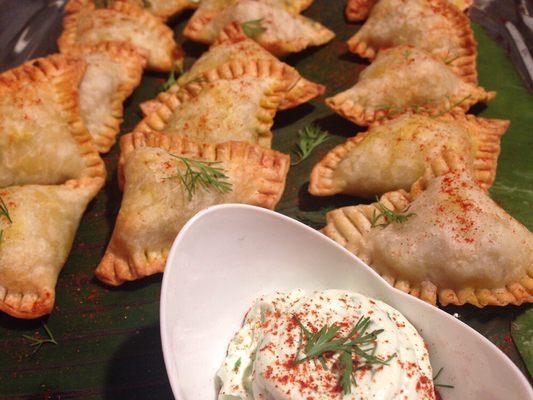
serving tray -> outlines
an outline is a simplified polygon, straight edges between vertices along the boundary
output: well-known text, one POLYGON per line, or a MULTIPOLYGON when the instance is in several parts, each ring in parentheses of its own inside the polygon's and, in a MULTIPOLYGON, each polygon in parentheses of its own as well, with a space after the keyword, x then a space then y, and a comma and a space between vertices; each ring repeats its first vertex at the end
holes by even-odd
MULTIPOLYGON (((59 277, 55 310, 50 317, 34 321, 16 320, 4 314, 0 314, 0 399, 64 399, 73 398, 96 399, 172 399, 162 357, 159 332, 159 300, 161 275, 113 288, 104 287, 92 275, 106 248, 120 204, 121 196, 116 183, 117 145, 104 158, 109 174, 106 186, 91 204, 83 218, 68 261, 59 277), (43 328, 45 322, 59 344, 45 344, 37 353, 22 335, 45 335, 43 328)), ((476 107, 471 111, 482 116, 510 119, 512 124, 503 139, 496 181, 490 193, 499 204, 531 230, 533 226, 533 170, 531 156, 533 148, 533 95, 526 89, 515 68, 502 48, 486 34, 479 25, 473 24, 479 47, 478 68, 480 85, 489 90, 496 90, 499 96, 486 107, 476 107)), ((334 113, 323 104, 325 96, 294 109, 278 113, 274 129, 273 148, 288 153, 294 149, 299 129, 311 123, 315 123, 332 134, 332 139, 321 145, 311 157, 290 170, 286 189, 277 211, 317 228, 325 224, 324 214, 329 208, 366 202, 361 199, 344 196, 317 199, 308 194, 307 185, 311 168, 331 148, 362 130, 334 113)), ((328 96, 352 86, 367 62, 349 53, 345 42, 361 24, 347 24, 343 16, 345 1, 317 0, 304 14, 321 22, 336 32, 337 37, 326 46, 307 50, 288 58, 287 62, 294 66, 308 79, 325 84, 328 96)), ((499 347, 527 374, 522 361, 510 337, 510 322, 528 307, 487 307, 481 310, 470 306, 444 308, 449 312, 479 331, 499 347)), ((146 74, 140 86, 126 104, 122 133, 128 133, 141 118, 138 103, 156 95, 167 77, 162 75, 146 74)), ((190 11, 170 23, 187 54, 186 67, 207 48, 182 39, 181 32, 190 11)), ((57 17, 44 46, 49 49, 59 33, 57 17)), ((452 388, 447 397, 454 398, 452 388)))

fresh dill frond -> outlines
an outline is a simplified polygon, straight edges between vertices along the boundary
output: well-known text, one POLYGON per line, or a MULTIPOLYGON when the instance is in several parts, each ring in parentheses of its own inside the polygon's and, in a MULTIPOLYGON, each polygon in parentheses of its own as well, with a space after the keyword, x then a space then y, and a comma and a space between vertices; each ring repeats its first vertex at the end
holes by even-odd
POLYGON ((433 378, 433 381, 434 387, 453 388, 452 389, 455 387, 452 385, 439 383, 435 383, 436 381, 439 377, 444 368, 445 367, 441 367, 437 373, 433 378))
POLYGON ((379 227, 383 228, 394 222, 401 223, 406 221, 415 214, 413 213, 408 213, 409 206, 406 208, 397 212, 390 209, 380 202, 378 198, 376 198, 377 202, 374 206, 380 211, 377 214, 375 209, 372 215, 371 222, 371 228, 379 227))
POLYGON ((58 343, 55 339, 51 331, 45 323, 43 327, 48 337, 49 338, 38 338, 27 335, 23 335, 24 338, 32 342, 30 346, 34 347, 34 351, 30 354, 32 355, 39 351, 41 347, 45 344, 49 343, 52 344, 57 345, 58 343))
POLYGON ((317 125, 311 124, 299 130, 298 135, 297 149, 296 149, 295 153, 298 159, 290 164, 294 166, 298 164, 305 160, 314 150, 316 148, 331 138, 331 137, 327 131, 324 131, 319 127, 317 125))
POLYGON ((437 118, 442 116, 448 113, 456 107, 460 106, 463 103, 472 96, 471 95, 471 94, 466 95, 466 96, 452 104, 444 110, 436 115, 433 116, 433 118, 437 118))
POLYGON ((298 348, 293 363, 299 364, 309 360, 318 360, 325 370, 327 368, 325 356, 329 354, 339 354, 339 360, 340 382, 344 394, 350 394, 352 385, 356 385, 355 378, 355 373, 353 365, 353 356, 357 357, 365 361, 365 366, 371 366, 372 364, 387 365, 391 359, 396 356, 394 354, 387 359, 383 359, 375 355, 377 337, 385 330, 381 329, 366 333, 371 323, 370 317, 361 317, 357 323, 346 336, 339 337, 340 326, 336 325, 325 325, 315 333, 311 332, 296 316, 292 316, 300 328, 300 336, 298 348), (306 342, 301 350, 304 336, 306 342))
POLYGON ((177 65, 176 63, 173 63, 169 76, 165 82, 161 85, 161 91, 165 91, 169 90, 172 86, 176 84, 176 74, 177 72, 179 76, 183 73, 181 65, 177 65))
POLYGON ((444 60, 444 63, 447 65, 449 65, 459 58, 460 58, 460 55, 455 55, 457 56, 451 56, 451 57, 444 60))
MULTIPOLYGON (((3 217, 7 220, 8 224, 12 224, 13 222, 11 217, 7 206, 4 201, 2 197, 0 195, 0 220, 1 222, 1 217, 3 217)), ((3 239, 3 229, 0 229, 0 244, 2 243, 3 239)))
POLYGON ((233 371, 237 373, 239 371, 241 364, 242 361, 240 357, 235 363, 233 369, 233 371))
POLYGON ((249 37, 253 39, 258 35, 266 31, 266 28, 262 25, 263 19, 264 18, 259 18, 261 19, 251 20, 241 23, 241 26, 244 33, 249 37))
POLYGON ((194 194, 199 186, 207 189, 212 188, 221 193, 227 193, 232 191, 232 184, 228 181, 229 177, 225 173, 226 171, 222 168, 220 162, 215 162, 196 160, 168 153, 173 157, 181 162, 184 167, 184 171, 178 165, 177 174, 170 177, 179 179, 187 193, 188 201, 191 201, 194 194))

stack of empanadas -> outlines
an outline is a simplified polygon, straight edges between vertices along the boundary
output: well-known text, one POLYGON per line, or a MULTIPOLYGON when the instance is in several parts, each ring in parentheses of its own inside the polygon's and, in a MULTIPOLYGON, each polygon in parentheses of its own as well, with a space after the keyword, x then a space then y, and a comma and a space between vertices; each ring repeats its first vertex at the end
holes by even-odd
MULTIPOLYGON (((143 70, 176 72, 181 69, 184 55, 164 21, 187 8, 196 8, 183 33, 187 38, 211 45, 207 51, 163 92, 141 104, 143 119, 121 140, 117 183, 124 194, 110 243, 95 273, 100 280, 113 286, 163 271, 172 240, 195 213, 211 205, 234 202, 274 209, 283 194, 290 161, 289 156, 271 149, 273 120, 278 111, 296 107, 323 94, 326 87, 303 78, 296 69, 276 58, 329 42, 335 33, 300 14, 313 0, 70 0, 65 7, 64 31, 58 41, 61 53, 31 61, 0 75, 0 310, 19 318, 36 318, 52 311, 57 278, 67 258, 79 222, 86 207, 105 183, 106 171, 99 153, 107 153, 116 141, 122 120, 124 103, 141 81, 143 70)), ((340 115, 369 129, 331 150, 312 170, 309 191, 318 197, 341 193, 366 198, 381 196, 377 202, 330 211, 323 232, 366 261, 394 286, 434 304, 508 305, 533 301, 533 239, 531 233, 496 205, 485 192, 495 180, 501 138, 510 122, 466 114, 475 103, 490 101, 496 94, 477 85, 476 46, 468 18, 463 11, 471 5, 470 0, 350 0, 346 9, 348 20, 368 19, 348 42, 349 50, 372 61, 354 86, 325 100, 340 115)))
POLYGON ((289 156, 267 149, 271 146, 273 118, 277 110, 294 107, 323 93, 324 87, 301 77, 295 69, 280 61, 245 35, 240 24, 233 23, 223 29, 219 38, 203 56, 168 90, 142 105, 145 117, 135 128, 133 133, 125 136, 121 142, 121 156, 119 162, 119 181, 124 190, 124 197, 112 238, 105 255, 96 272, 97 277, 108 284, 116 285, 162 271, 173 239, 189 218, 206 206, 236 201, 273 209, 282 195, 289 166, 289 156), (197 172, 190 166, 197 162, 218 165, 230 190, 223 192, 214 187, 204 187, 192 193, 185 180, 186 175, 197 172))
POLYGON ((481 118, 466 114, 473 104, 490 101, 496 94, 477 86, 476 46, 468 18, 462 11, 471 3, 440 0, 355 0, 349 2, 345 12, 350 20, 369 18, 364 25, 348 42, 351 51, 372 60, 371 65, 361 73, 355 86, 326 100, 327 104, 339 114, 369 129, 330 151, 312 170, 309 192, 316 196, 327 196, 339 193, 370 198, 382 195, 376 203, 342 208, 328 213, 324 233, 363 259, 395 287, 434 304, 473 304, 477 306, 519 304, 533 301, 533 235, 492 201, 486 191, 494 183, 501 138, 509 125, 508 121, 481 118))
POLYGON ((61 55, 53 55, 46 58, 36 59, 0 75, 0 301, 0 310, 19 318, 35 318, 51 312, 55 298, 55 285, 60 271, 68 256, 79 221, 87 205, 105 183, 105 168, 80 115, 78 104, 78 87, 88 66, 82 59, 61 55))

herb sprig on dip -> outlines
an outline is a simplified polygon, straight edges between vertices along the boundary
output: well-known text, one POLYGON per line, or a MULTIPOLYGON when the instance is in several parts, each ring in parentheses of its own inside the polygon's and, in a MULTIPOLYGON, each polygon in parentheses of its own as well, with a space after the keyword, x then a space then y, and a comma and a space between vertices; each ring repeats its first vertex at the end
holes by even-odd
POLYGON ((311 332, 296 316, 292 316, 301 329, 300 341, 297 352, 294 359, 294 364, 299 364, 309 360, 318 360, 324 369, 328 369, 325 356, 328 354, 339 354, 340 383, 343 389, 343 394, 350 394, 352 385, 356 385, 355 374, 357 370, 374 364, 385 365, 396 355, 394 354, 385 360, 375 356, 376 346, 376 340, 379 334, 383 332, 383 329, 374 330, 369 333, 366 332, 371 324, 370 317, 361 317, 354 327, 352 328, 346 336, 338 337, 341 327, 337 325, 325 325, 315 333, 311 332), (354 356, 363 360, 363 364, 354 369, 354 356), (303 356, 301 347, 304 336, 306 341, 303 349, 303 356))

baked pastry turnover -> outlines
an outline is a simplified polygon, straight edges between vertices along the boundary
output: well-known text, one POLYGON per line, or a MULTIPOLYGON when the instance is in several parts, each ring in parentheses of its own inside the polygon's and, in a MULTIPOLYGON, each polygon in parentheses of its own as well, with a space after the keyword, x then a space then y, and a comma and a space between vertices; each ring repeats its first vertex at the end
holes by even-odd
POLYGON ((427 51, 443 61, 466 81, 475 84, 477 83, 476 58, 477 54, 476 45, 468 17, 457 8, 446 0, 381 0, 373 7, 368 19, 362 27, 348 42, 349 50, 363 57, 373 59, 379 50, 400 45, 410 45, 427 51))
POLYGON ((381 125, 372 126, 367 132, 361 133, 334 148, 315 166, 311 174, 309 192, 314 195, 325 196, 341 193, 362 197, 373 197, 378 194, 400 189, 408 190, 415 181, 422 176, 427 165, 445 150, 454 152, 463 158, 467 167, 481 187, 486 189, 491 186, 495 178, 501 138, 509 125, 509 121, 483 118, 458 113, 435 119, 427 116, 407 114, 386 122, 381 125))
POLYGON ((424 175, 412 187, 409 193, 402 190, 384 194, 378 203, 341 208, 327 214, 328 223, 322 232, 368 263, 391 284, 397 288, 433 304, 438 300, 443 305, 453 304, 460 305, 467 303, 480 307, 491 305, 504 306, 510 304, 518 305, 533 301, 533 234, 504 211, 480 188, 459 159, 450 155, 433 162, 424 175))
POLYGON ((125 2, 136 6, 140 8, 144 8, 152 14, 165 20, 180 13, 186 9, 191 8, 196 8, 200 0, 108 0, 104 1, 100 0, 70 0, 65 6, 65 12, 69 13, 78 12, 83 8, 96 9, 100 3, 106 3, 110 4, 117 1, 125 2))
POLYGON ((102 42, 95 45, 83 45, 72 49, 69 53, 82 59, 88 64, 79 88, 79 95, 80 113, 98 151, 103 153, 107 152, 114 143, 116 136, 119 132, 123 114, 123 104, 140 82, 145 60, 128 42, 102 42))
POLYGON ((197 10, 188 23, 183 32, 184 36, 192 40, 208 44, 213 43, 217 38, 224 27, 233 22, 237 22, 243 26, 245 32, 270 52, 278 56, 282 56, 295 52, 299 52, 310 46, 317 46, 327 43, 334 37, 334 33, 317 22, 311 20, 297 13, 299 7, 294 5, 306 4, 310 2, 296 2, 280 0, 202 0, 197 10))
POLYGON ((103 178, 84 178, 80 180, 71 180, 62 185, 36 185, 14 186, 0 189, 0 199, 5 211, 0 214, 0 310, 18 318, 37 318, 52 311, 55 299, 55 287, 58 276, 67 258, 81 217, 87 205, 103 185, 103 178))
POLYGON ((487 92, 482 88, 466 82, 460 78, 444 63, 423 50, 408 46, 398 46, 380 52, 373 63, 360 74, 359 80, 355 86, 326 100, 329 107, 346 118, 360 125, 367 125, 410 111, 416 113, 437 116, 454 111, 467 111, 470 107, 478 102, 486 102, 495 97, 496 92, 487 92))
POLYGON ((78 102, 78 85, 85 70, 85 63, 81 60, 58 54, 33 60, 0 74, 0 187, 29 184, 60 184, 70 179, 86 177, 102 177, 106 174, 103 164, 79 115, 78 102))
MULTIPOLYGON (((158 95, 157 100, 163 101, 167 94, 176 94, 180 87, 192 81, 199 79, 203 73, 216 68, 230 61, 240 62, 265 60, 265 61, 282 63, 257 43, 246 36, 239 23, 234 23, 227 26, 222 32, 218 40, 194 63, 192 67, 177 80, 177 83, 172 86, 164 93, 158 95)), ((297 106, 323 94, 325 90, 324 86, 310 81, 300 76, 296 83, 285 95, 278 107, 281 110, 292 108, 297 106)), ((141 104, 141 108, 146 115, 156 110, 158 103, 150 100, 141 104)), ((284 63, 284 68, 293 68, 284 63)))
POLYGON ((147 131, 152 130, 175 136, 186 136, 194 140, 210 143, 219 143, 232 140, 245 141, 267 147, 271 146, 273 118, 287 92, 297 83, 299 76, 294 69, 276 60, 259 60, 257 61, 231 61, 204 73, 178 90, 175 94, 167 93, 159 97, 153 105, 155 111, 146 116, 136 127, 134 131, 147 131))
MULTIPOLYGON (((358 21, 366 19, 370 13, 371 9, 380 0, 348 0, 347 6, 345 11, 346 17, 349 21, 358 21)), ((448 3, 458 8, 459 10, 464 11, 469 8, 472 4, 474 0, 447 0, 448 3)))
POLYGON ((197 212, 209 206, 224 203, 243 203, 273 209, 282 195, 289 166, 289 157, 278 152, 241 142, 228 142, 220 144, 203 144, 181 137, 170 137, 153 132, 129 134, 121 138, 121 174, 124 178, 124 196, 111 240, 104 256, 96 271, 96 276, 107 284, 118 285, 125 281, 137 279, 163 271, 167 255, 173 240, 185 223, 197 212), (227 178, 228 190, 219 190, 211 186, 198 186, 192 194, 186 184, 186 165, 180 157, 214 163, 227 178))
POLYGON ((67 53, 74 47, 78 45, 93 45, 108 41, 129 41, 147 60, 147 68, 158 71, 170 71, 177 64, 181 64, 183 57, 183 53, 174 40, 172 30, 159 19, 143 9, 128 3, 118 1, 113 3, 107 8, 100 8, 94 9, 82 7, 79 11, 66 16, 63 22, 63 31, 58 41, 58 45, 62 53, 67 53))

